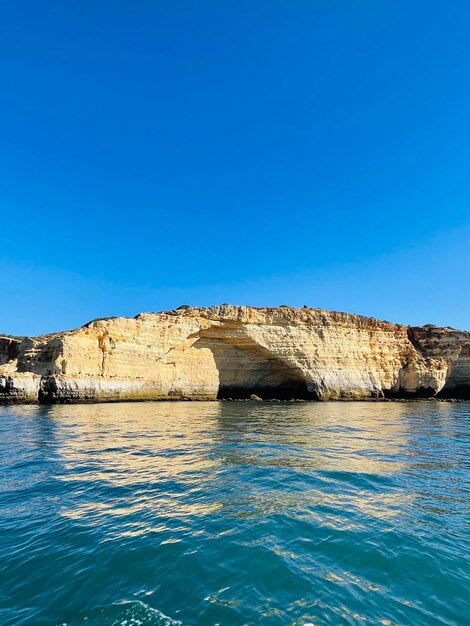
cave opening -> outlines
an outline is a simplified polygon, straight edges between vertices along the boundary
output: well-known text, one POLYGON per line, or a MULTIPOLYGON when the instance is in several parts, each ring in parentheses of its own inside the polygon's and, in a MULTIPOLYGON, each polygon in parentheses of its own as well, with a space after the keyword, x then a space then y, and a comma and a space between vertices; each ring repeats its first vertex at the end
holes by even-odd
POLYGON ((437 397, 445 399, 470 400, 470 384, 458 384, 452 387, 444 387, 437 395, 437 397))
POLYGON ((220 329, 205 330, 205 336, 198 339, 194 346, 201 349, 208 349, 212 354, 218 372, 219 384, 217 399, 245 400, 254 395, 264 400, 318 400, 317 394, 308 389, 306 378, 301 369, 282 359, 245 336, 220 336, 220 329), (213 336, 217 331, 219 336, 213 336))
POLYGON ((313 392, 309 391, 305 382, 298 380, 289 380, 273 385, 260 384, 254 381, 251 385, 248 381, 244 386, 233 384, 221 384, 217 396, 218 399, 231 399, 235 400, 242 399, 250 399, 250 395, 255 395, 264 400, 318 400, 318 396, 313 392))
POLYGON ((391 391, 384 388, 383 393, 384 398, 391 399, 424 399, 432 397, 436 395, 436 391, 431 387, 425 387, 421 386, 415 391, 410 392, 402 389, 398 391, 391 391))

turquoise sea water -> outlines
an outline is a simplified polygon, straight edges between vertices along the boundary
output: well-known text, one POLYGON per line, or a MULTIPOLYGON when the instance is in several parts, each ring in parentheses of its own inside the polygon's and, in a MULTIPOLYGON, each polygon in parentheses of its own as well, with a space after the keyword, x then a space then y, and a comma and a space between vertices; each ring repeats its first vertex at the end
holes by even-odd
POLYGON ((364 625, 459 625, 470 624, 469 444, 470 404, 430 403, 172 403, 34 407, 0 407, 0 625, 132 626, 161 625, 364 625))

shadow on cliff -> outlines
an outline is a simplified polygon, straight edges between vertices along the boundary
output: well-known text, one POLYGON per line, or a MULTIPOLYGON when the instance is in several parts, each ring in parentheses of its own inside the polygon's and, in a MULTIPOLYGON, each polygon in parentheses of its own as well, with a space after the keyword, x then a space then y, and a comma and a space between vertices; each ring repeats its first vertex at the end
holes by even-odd
POLYGON ((246 338, 201 336, 192 346, 196 349, 207 349, 212 353, 219 375, 219 382, 218 399, 248 399, 253 393, 263 399, 271 399, 288 400, 292 399, 317 400, 317 395, 308 390, 305 376, 301 370, 272 355, 267 349, 246 338))

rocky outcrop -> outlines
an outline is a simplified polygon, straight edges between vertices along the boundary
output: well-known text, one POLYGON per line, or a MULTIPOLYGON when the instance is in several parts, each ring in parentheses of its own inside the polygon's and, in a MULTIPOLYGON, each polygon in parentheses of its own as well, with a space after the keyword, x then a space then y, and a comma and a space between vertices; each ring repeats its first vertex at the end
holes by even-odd
POLYGON ((76 330, 20 340, 0 337, 0 400, 7 402, 73 402, 135 400, 243 398, 314 399, 318 400, 437 396, 470 398, 470 333, 431 326, 416 328, 393 324, 366 317, 317 309, 257 308, 223 305, 209 308, 181 307, 174 311, 141 314, 133 318, 112 318, 95 320, 76 330))
POLYGON ((19 348, 21 344, 21 340, 13 337, 7 336, 0 336, 0 366, 3 366, 15 361, 18 356, 19 352, 19 348))

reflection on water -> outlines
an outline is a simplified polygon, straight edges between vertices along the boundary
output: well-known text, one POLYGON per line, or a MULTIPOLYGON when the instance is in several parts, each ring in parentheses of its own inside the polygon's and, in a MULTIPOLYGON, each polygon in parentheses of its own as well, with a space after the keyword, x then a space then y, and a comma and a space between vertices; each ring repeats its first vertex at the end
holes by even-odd
POLYGON ((465 529, 469 503, 466 446, 470 428, 470 408, 468 404, 426 403, 163 403, 0 408, 1 473, 0 478, 0 624, 62 623, 129 624, 304 624, 463 624, 466 617, 469 545, 465 529))

